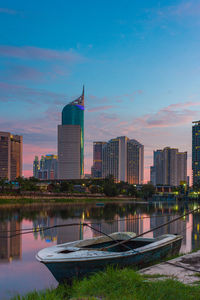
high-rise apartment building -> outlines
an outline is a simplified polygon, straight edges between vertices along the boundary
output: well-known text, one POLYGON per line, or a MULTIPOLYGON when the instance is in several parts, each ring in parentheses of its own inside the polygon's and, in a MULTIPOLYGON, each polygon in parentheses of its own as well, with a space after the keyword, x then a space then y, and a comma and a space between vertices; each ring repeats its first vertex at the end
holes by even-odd
POLYGON ((36 178, 46 180, 50 180, 57 179, 57 166, 58 164, 57 155, 52 154, 48 154, 44 156, 41 156, 41 159, 39 160, 38 156, 35 156, 35 159, 33 163, 33 176, 36 178))
POLYGON ((199 183, 200 181, 200 121, 194 121, 193 124, 194 124, 192 127, 192 163, 193 181, 193 185, 199 183))
POLYGON ((144 146, 134 139, 130 139, 132 140, 127 140, 127 181, 132 184, 141 184, 143 183, 144 171, 144 146))
POLYGON ((187 175, 187 152, 178 152, 177 155, 177 184, 179 185, 183 182, 185 182, 187 185, 188 180, 187 175))
POLYGON ((187 152, 179 152, 178 149, 174 148, 167 147, 162 150, 160 150, 154 151, 153 160, 153 165, 150 170, 150 178, 151 182, 155 185, 165 185, 176 186, 180 185, 181 182, 187 182, 187 152))
POLYGON ((22 177, 22 153, 23 141, 22 136, 16 135, 12 135, 11 133, 7 132, 0 132, 0 178, 6 178, 9 180, 14 180, 18 177, 22 177))
POLYGON ((38 156, 35 156, 35 158, 33 162, 33 177, 38 178, 38 172, 40 169, 40 162, 38 156))
POLYGON ((155 167, 154 166, 150 166, 150 180, 153 185, 156 185, 156 179, 155 174, 156 176, 155 167))
POLYGON ((103 145, 107 143, 105 142, 93 142, 93 165, 91 169, 91 174, 92 178, 102 178, 102 157, 103 145))
POLYGON ((161 184, 163 184, 163 152, 162 150, 158 150, 153 152, 153 162, 154 164, 152 169, 151 170, 151 177, 150 179, 152 183, 156 185, 161 184))
POLYGON ((83 91, 81 96, 64 107, 62 113, 62 125, 58 125, 58 179, 79 179, 83 177, 84 173, 84 86, 83 91))
POLYGON ((120 139, 118 138, 114 139, 112 139, 103 146, 102 159, 102 172, 103 178, 104 178, 110 175, 113 175, 116 181, 120 181, 122 176, 121 177, 120 170, 120 163, 121 163, 119 151, 120 151, 120 139))
MULTIPOLYGON (((123 137, 118 137, 107 142, 102 142, 102 177, 104 178, 110 175, 113 175, 116 181, 123 181, 128 182, 132 184, 139 184, 143 183, 144 163, 144 146, 137 141, 133 139, 132 140, 125 136, 121 136, 123 137)), ((94 160, 93 167, 95 164, 94 160)))

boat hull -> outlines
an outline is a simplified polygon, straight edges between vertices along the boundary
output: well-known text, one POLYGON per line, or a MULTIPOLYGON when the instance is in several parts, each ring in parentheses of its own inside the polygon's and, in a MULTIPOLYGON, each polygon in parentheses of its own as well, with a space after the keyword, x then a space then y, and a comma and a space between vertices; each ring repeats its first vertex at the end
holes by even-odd
POLYGON ((165 245, 161 245, 157 248, 152 249, 148 251, 142 252, 134 252, 127 256, 122 254, 120 257, 108 257, 103 259, 87 260, 83 261, 83 260, 79 261, 69 262, 43 262, 46 266, 51 272, 58 282, 61 283, 65 281, 70 282, 74 278, 80 278, 84 276, 90 275, 90 274, 95 272, 104 270, 107 266, 112 266, 120 268, 132 266, 132 267, 137 266, 137 268, 142 268, 153 262, 158 261, 168 256, 172 256, 173 255, 178 254, 181 246, 182 239, 181 238, 170 243, 165 245))

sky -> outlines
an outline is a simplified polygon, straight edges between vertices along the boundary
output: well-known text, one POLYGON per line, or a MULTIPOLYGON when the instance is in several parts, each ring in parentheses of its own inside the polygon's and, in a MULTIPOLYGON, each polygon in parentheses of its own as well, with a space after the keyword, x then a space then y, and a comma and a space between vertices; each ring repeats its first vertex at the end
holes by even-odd
POLYGON ((179 151, 188 151, 188 175, 191 175, 191 143, 192 121, 200 120, 200 0, 159 0, 100 0, 71 1, 67 0, 20 1, 0 0, 0 131, 7 131, 17 134, 23 135, 23 172, 24 176, 31 176, 34 157, 57 152, 57 125, 61 123, 61 112, 64 105, 81 95, 83 84, 85 85, 85 173, 90 173, 92 162, 92 142, 99 140, 107 141, 112 138, 125 135, 144 144, 145 154, 145 181, 149 181, 149 167, 152 163, 153 151, 167 146, 179 148, 179 151))

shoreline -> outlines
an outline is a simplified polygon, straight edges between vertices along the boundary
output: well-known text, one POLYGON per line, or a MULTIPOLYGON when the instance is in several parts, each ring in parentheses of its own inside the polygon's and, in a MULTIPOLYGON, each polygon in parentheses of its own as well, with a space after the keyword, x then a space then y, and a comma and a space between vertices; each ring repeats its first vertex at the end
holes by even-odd
POLYGON ((93 196, 89 197, 85 196, 86 197, 72 196, 42 196, 42 197, 38 195, 36 196, 11 196, 7 195, 5 196, 0 196, 0 208, 4 206, 19 205, 19 206, 30 205, 44 205, 75 204, 79 204, 86 203, 90 204, 95 203, 93 204, 98 203, 103 206, 104 203, 118 203, 120 202, 127 203, 148 204, 149 202, 142 199, 138 199, 129 197, 105 197, 93 196))
POLYGON ((99 300, 100 299, 122 299, 123 294, 123 299, 152 300, 157 300, 161 299, 166 300, 183 299, 200 300, 200 286, 199 275, 194 274, 194 278, 192 283, 185 283, 178 281, 176 276, 166 274, 152 273, 144 273, 140 272, 147 269, 142 269, 138 271, 130 267, 120 269, 109 267, 104 271, 95 273, 91 276, 76 280, 73 281, 71 286, 65 284, 61 284, 56 288, 49 288, 39 291, 35 290, 24 295, 17 295, 11 298, 11 300, 27 300, 31 299, 38 300, 46 299, 48 300, 52 299, 57 300, 72 299, 76 300, 83 299, 99 300))

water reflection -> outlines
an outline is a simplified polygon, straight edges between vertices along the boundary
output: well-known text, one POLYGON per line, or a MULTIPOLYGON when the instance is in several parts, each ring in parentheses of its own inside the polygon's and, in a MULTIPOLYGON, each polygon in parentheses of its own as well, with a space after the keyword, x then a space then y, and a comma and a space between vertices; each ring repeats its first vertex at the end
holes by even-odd
MULTIPOLYGON (((198 206, 195 204, 181 204, 169 205, 161 203, 147 205, 128 203, 108 203, 103 207, 99 207, 94 204, 68 205, 51 206, 53 205, 23 207, 0 209, 0 299, 7 299, 15 293, 24 293, 34 289, 40 289, 56 285, 56 282, 48 270, 41 264, 35 260, 35 254, 42 248, 53 245, 96 236, 100 236, 100 232, 110 233, 120 231, 130 231, 140 234, 156 227, 162 224, 174 219, 185 212, 198 206), (70 227, 58 227, 46 230, 40 230, 40 228, 71 223, 76 223, 81 225, 70 227), (34 228, 33 233, 29 234, 12 236, 20 231, 20 229, 34 228), (82 227, 81 222, 86 223, 92 227, 82 227)), ((188 216, 168 225, 146 235, 149 237, 155 237, 167 233, 177 233, 183 235, 183 240, 181 250, 182 253, 188 252, 195 248, 200 247, 200 239, 199 235, 200 225, 200 212, 188 216)))
POLYGON ((10 262, 14 259, 21 259, 22 253, 22 236, 18 235, 19 236, 12 236, 17 234, 21 228, 21 222, 18 221, 14 219, 13 220, 0 222, 0 230, 2 237, 0 235, 0 263, 5 262, 10 262))

